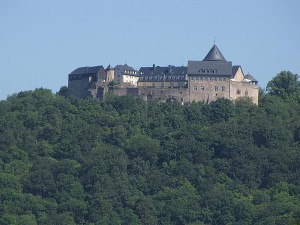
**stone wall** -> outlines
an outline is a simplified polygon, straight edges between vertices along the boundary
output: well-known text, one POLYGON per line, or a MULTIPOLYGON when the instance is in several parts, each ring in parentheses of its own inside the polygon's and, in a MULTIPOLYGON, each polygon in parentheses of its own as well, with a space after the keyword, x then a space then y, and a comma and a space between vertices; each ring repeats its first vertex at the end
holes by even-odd
POLYGON ((84 98, 90 95, 89 90, 90 85, 89 78, 87 77, 76 80, 69 80, 68 83, 68 94, 72 96, 74 96, 80 98, 84 98))
POLYGON ((122 96, 128 95, 136 97, 138 97, 138 88, 111 88, 110 91, 112 91, 115 95, 122 96))
POLYGON ((217 100, 219 98, 229 98, 229 80, 227 77, 226 80, 218 81, 212 80, 191 80, 189 77, 189 90, 190 102, 195 101, 200 101, 209 102, 217 100))
POLYGON ((259 90, 259 86, 253 83, 249 82, 241 82, 231 81, 230 84, 230 100, 235 100, 242 97, 249 97, 251 98, 253 103, 256 104, 258 104, 258 98, 259 90))
POLYGON ((175 101, 180 102, 184 104, 189 102, 189 90, 186 88, 138 88, 138 94, 140 98, 146 101, 157 100, 162 102, 171 101, 175 101))
MULTIPOLYGON (((258 104, 258 97, 259 87, 255 83, 242 81, 233 81, 228 78, 224 79, 204 80, 197 80, 189 78, 189 87, 178 88, 162 87, 140 87, 136 88, 127 86, 124 84, 109 89, 115 94, 119 96, 129 95, 131 96, 138 97, 146 101, 157 100, 162 102, 173 101, 181 102, 183 104, 189 103, 194 101, 196 102, 200 101, 207 102, 215 101, 219 98, 225 98, 233 101, 241 97, 251 97, 254 104, 258 104)), ((108 87, 106 83, 90 82, 88 78, 83 78, 79 80, 69 80, 68 87, 68 94, 74 96, 81 98, 90 97, 88 96, 104 99, 105 95, 108 91, 108 87)))

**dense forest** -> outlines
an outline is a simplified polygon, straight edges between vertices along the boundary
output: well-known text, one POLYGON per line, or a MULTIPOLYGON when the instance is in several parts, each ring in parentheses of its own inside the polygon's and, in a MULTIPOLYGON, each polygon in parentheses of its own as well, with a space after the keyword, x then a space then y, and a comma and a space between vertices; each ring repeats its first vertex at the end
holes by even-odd
POLYGON ((39 88, 33 91, 25 91, 12 95, 0 103, 0 225, 51 225, 96 225, 100 224, 123 225, 187 224, 194 225, 229 225, 276 225, 299 224, 300 209, 300 83, 298 75, 284 71, 277 75, 268 83, 267 92, 260 91, 259 105, 253 105, 249 99, 240 99, 234 103, 226 99, 220 99, 209 104, 195 103, 185 106, 175 103, 146 102, 127 96, 120 97, 108 94, 105 101, 94 99, 80 99, 65 96, 65 88, 54 95, 51 90, 39 88))

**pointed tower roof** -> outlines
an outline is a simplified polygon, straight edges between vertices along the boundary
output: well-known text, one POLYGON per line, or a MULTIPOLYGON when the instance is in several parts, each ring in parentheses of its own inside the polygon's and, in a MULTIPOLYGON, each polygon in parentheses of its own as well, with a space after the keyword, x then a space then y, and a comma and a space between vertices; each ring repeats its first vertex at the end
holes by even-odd
POLYGON ((112 67, 111 67, 110 63, 106 69, 106 71, 112 70, 114 68, 112 67))
POLYGON ((226 61, 224 57, 217 46, 214 44, 213 46, 206 56, 203 60, 204 61, 226 61))
POLYGON ((245 76, 245 79, 251 80, 253 82, 258 82, 251 74, 247 73, 245 76))

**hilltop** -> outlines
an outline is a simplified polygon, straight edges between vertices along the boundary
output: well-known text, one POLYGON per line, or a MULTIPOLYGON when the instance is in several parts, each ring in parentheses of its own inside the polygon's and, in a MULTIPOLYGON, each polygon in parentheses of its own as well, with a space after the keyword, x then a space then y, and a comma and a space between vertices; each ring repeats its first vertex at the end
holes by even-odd
POLYGON ((281 72, 268 85, 268 93, 260 93, 259 106, 246 98, 239 99, 234 103, 227 99, 219 99, 209 104, 198 102, 183 106, 178 103, 160 103, 155 101, 147 102, 128 96, 107 95, 104 101, 97 99, 82 99, 54 94, 50 90, 42 89, 17 93, 0 103, 0 224, 54 224, 58 225, 87 224, 199 224, 291 224, 300 218, 300 97, 298 76, 289 72, 281 72), (289 78, 287 87, 283 84, 289 78))

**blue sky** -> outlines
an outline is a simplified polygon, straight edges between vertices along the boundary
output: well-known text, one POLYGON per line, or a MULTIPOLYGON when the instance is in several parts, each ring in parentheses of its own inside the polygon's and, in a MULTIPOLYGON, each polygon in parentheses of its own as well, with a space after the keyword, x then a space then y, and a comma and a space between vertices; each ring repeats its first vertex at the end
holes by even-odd
POLYGON ((226 59, 236 65, 241 65, 245 74, 249 72, 259 81, 259 85, 264 88, 269 80, 282 70, 289 70, 294 73, 300 73, 300 0, 253 0, 249 1, 233 0, 216 0, 212 1, 190 0, 153 0, 149 1, 135 0, 84 0, 0 0, 0 7, 0 99, 4 99, 9 95, 20 91, 31 90, 41 87, 50 89, 54 92, 58 91, 61 86, 67 85, 67 76, 72 70, 82 66, 108 65, 127 64, 137 69, 142 66, 150 66, 154 64, 162 66, 173 65, 179 66, 187 65, 188 60, 202 60, 213 45, 214 40, 226 59))

